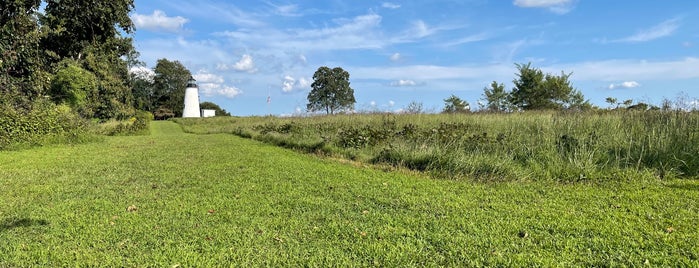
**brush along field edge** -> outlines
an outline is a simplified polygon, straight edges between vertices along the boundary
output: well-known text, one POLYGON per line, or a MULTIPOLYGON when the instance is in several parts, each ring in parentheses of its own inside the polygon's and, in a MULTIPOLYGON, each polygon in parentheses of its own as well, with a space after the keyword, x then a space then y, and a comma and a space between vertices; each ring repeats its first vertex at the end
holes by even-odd
POLYGON ((422 176, 386 172, 339 163, 224 134, 204 135, 183 134, 176 124, 169 122, 152 122, 152 136, 108 137, 104 142, 70 146, 54 146, 0 153, 0 266, 217 266, 233 264, 243 266, 437 266, 613 266, 620 265, 699 266, 699 230, 699 183, 694 180, 680 180, 562 184, 541 182, 476 183, 465 181, 435 180, 422 176))

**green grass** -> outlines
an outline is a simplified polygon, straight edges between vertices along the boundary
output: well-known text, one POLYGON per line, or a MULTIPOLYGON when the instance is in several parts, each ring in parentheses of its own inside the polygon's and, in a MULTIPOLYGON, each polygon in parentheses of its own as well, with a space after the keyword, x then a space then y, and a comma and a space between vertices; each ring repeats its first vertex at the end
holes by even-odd
POLYGON ((556 181, 561 182, 629 180, 664 178, 699 178, 699 113, 663 111, 602 111, 583 113, 545 111, 502 114, 420 114, 414 115, 372 114, 286 118, 262 117, 231 117, 209 118, 202 120, 176 119, 186 132, 199 134, 228 133, 306 152, 320 153, 367 163, 384 164, 429 172, 434 177, 490 181, 556 181))
POLYGON ((65 146, 52 146, 0 153, 0 267, 60 266, 181 266, 186 267, 237 266, 569 266, 699 266, 699 181, 682 179, 561 183, 547 181, 482 183, 465 180, 434 180, 425 175, 403 171, 387 172, 373 167, 321 158, 226 134, 196 135, 182 133, 179 126, 171 122, 153 122, 151 136, 107 137, 104 142, 65 146))

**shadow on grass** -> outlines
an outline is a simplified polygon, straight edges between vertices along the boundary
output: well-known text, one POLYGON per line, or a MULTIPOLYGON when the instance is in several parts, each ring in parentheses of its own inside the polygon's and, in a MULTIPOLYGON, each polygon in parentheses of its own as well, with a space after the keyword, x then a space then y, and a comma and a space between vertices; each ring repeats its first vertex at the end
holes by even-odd
POLYGON ((0 225, 0 232, 7 231, 16 228, 22 227, 43 226, 50 224, 48 221, 42 219, 20 218, 22 219, 12 218, 5 218, 0 225))

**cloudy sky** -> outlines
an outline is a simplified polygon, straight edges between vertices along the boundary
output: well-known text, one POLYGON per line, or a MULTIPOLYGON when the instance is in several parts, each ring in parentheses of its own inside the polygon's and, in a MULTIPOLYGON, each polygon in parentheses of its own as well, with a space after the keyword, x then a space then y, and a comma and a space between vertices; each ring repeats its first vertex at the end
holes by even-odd
POLYGON ((675 99, 679 96, 699 97, 699 2, 694 0, 652 1, 624 0, 441 0, 426 1, 302 0, 236 1, 212 0, 187 1, 179 0, 136 0, 131 17, 136 26, 135 44, 148 68, 154 67, 157 59, 178 60, 193 72, 199 83, 202 101, 213 101, 235 115, 284 115, 304 113, 313 73, 321 66, 341 67, 348 71, 357 101, 356 111, 398 111, 414 101, 421 102, 426 109, 438 111, 443 107, 443 100, 453 94, 466 100, 476 107, 485 87, 495 80, 506 84, 511 89, 516 70, 514 63, 529 63, 549 73, 572 72, 572 83, 594 104, 605 107, 605 97, 612 97, 659 104, 663 97, 675 99))

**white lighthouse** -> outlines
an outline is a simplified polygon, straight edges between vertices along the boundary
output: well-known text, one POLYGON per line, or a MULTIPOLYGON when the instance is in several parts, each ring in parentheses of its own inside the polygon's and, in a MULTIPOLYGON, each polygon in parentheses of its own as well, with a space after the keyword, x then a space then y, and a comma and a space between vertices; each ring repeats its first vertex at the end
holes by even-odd
POLYGON ((199 100, 198 87, 195 80, 190 76, 185 93, 184 100, 184 108, 182 117, 185 118, 197 117, 201 117, 200 107, 199 104, 199 100))

